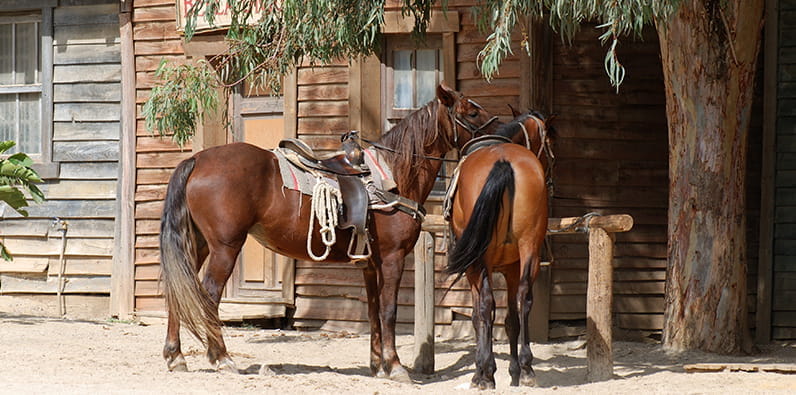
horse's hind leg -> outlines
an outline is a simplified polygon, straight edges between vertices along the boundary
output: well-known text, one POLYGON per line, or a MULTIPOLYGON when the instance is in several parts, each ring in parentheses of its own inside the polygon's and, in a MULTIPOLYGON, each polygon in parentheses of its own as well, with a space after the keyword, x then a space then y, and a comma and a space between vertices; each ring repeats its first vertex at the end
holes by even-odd
POLYGON ((518 353, 518 341, 520 329, 519 311, 516 299, 519 284, 518 265, 516 264, 510 266, 502 272, 507 284, 507 299, 508 311, 505 320, 505 327, 509 341, 510 351, 510 365, 509 369, 511 380, 511 386, 518 386, 520 379, 520 369, 518 353))
MULTIPOLYGON (((236 260, 242 246, 243 241, 221 245, 211 249, 207 269, 203 280, 203 284, 215 306, 217 311, 224 288, 235 266, 236 260)), ((207 347, 208 345, 207 355, 211 364, 215 364, 216 368, 220 371, 225 371, 233 373, 238 373, 236 366, 227 351, 222 335, 220 326, 215 325, 209 329, 207 347)))
MULTIPOLYGON (((169 312, 167 324, 167 335, 163 351, 163 355, 167 363, 167 367, 169 371, 187 371, 187 363, 181 351, 180 330, 180 321, 176 314, 169 312)), ((198 250, 196 266, 198 271, 201 267, 208 254, 208 248, 200 236, 196 241, 202 244, 198 250)))
POLYGON ((473 314, 472 319, 476 335, 476 367, 471 386, 482 390, 495 388, 494 374, 496 370, 496 365, 492 346, 493 318, 495 307, 490 275, 485 269, 479 270, 471 266, 466 273, 471 286, 473 297, 473 314))
POLYGON ((533 301, 532 296, 532 287, 539 270, 540 260, 538 253, 534 252, 529 259, 523 258, 526 261, 521 265, 520 272, 520 280, 515 302, 520 307, 520 341, 519 364, 521 369, 520 384, 527 386, 536 386, 536 378, 532 366, 533 355, 529 343, 530 332, 529 327, 529 316, 533 301))
POLYGON ((377 269, 371 260, 363 270, 364 277, 367 295, 368 309, 368 315, 370 326, 370 344, 371 348, 370 359, 370 368, 373 375, 378 377, 382 377, 386 375, 382 365, 382 345, 381 328, 379 308, 380 307, 378 285, 378 276, 377 269))

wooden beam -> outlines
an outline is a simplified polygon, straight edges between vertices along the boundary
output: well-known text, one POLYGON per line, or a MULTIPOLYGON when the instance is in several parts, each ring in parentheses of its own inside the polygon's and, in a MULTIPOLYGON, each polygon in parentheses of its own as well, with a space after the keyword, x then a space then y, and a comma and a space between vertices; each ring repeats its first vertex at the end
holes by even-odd
POLYGON ((528 16, 528 33, 529 54, 520 54, 520 86, 521 86, 519 102, 521 112, 530 109, 541 111, 549 116, 552 111, 552 71, 553 73, 551 30, 547 20, 528 16))
MULTIPOLYGON (((436 11, 431 14, 426 31, 428 33, 445 33, 456 32, 460 31, 459 14, 457 11, 452 11, 444 12, 436 11)), ((408 16, 404 17, 402 11, 386 11, 384 14, 384 23, 382 27, 382 33, 386 34, 397 33, 409 33, 413 31, 414 27, 414 18, 408 16)))
POLYGON ((110 313, 121 319, 128 319, 132 316, 134 308, 134 246, 135 224, 134 218, 135 204, 135 182, 136 110, 135 61, 131 13, 119 13, 121 44, 122 81, 121 118, 120 157, 118 191, 117 195, 118 213, 115 232, 116 247, 114 263, 112 267, 110 313))
POLYGON ((590 258, 588 274, 586 339, 587 349, 587 380, 591 382, 607 380, 613 378, 612 335, 612 318, 611 314, 612 298, 612 278, 613 238, 612 234, 601 228, 589 228, 589 250, 590 258))
POLYGON ((414 318, 414 360, 413 371, 431 375, 434 371, 434 311, 435 303, 434 290, 435 286, 434 275, 434 237, 428 232, 423 231, 420 236, 414 248, 415 264, 414 277, 415 281, 414 288, 415 297, 414 318))
POLYGON ((761 179, 761 198, 759 240, 757 296, 755 340, 758 343, 768 343, 771 339, 772 330, 771 321, 772 299, 773 263, 775 193, 776 149, 777 93, 778 35, 779 28, 778 15, 778 0, 766 0, 765 8, 764 71, 762 158, 761 179))

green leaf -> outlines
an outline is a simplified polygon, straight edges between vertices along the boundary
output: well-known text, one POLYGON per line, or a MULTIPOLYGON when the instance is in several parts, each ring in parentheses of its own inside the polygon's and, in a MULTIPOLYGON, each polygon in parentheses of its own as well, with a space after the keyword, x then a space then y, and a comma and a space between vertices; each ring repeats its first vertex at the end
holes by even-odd
POLYGON ((0 242, 0 258, 4 259, 6 261, 13 261, 13 258, 6 248, 2 242, 0 242))
POLYGON ((23 193, 17 189, 9 185, 0 185, 0 200, 6 203, 13 209, 23 216, 28 216, 27 211, 23 210, 22 207, 26 207, 28 206, 27 202, 23 193))
POLYGON ((6 141, 0 141, 0 154, 4 153, 5 152, 17 144, 13 141, 9 140, 6 141))

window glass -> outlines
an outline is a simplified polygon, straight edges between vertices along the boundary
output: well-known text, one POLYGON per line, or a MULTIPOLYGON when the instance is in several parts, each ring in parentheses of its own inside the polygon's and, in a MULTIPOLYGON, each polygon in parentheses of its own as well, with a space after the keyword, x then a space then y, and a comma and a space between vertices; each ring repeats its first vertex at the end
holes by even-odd
POLYGON ((13 62, 14 58, 13 53, 13 24, 0 24, 0 85, 8 85, 13 83, 13 62))
POLYGON ((31 84, 38 83, 39 50, 38 45, 39 40, 38 27, 38 23, 22 23, 16 24, 15 45, 15 84, 31 84))
POLYGON ((396 50, 394 53, 394 62, 393 66, 394 72, 394 108, 409 109, 413 108, 413 97, 412 68, 411 59, 412 51, 408 50, 396 50))
POLYGON ((416 65, 416 79, 417 85, 415 103, 414 107, 418 108, 426 104, 435 98, 435 87, 437 84, 437 78, 438 70, 443 69, 437 65, 438 50, 432 49, 421 49, 416 51, 417 60, 416 65))
POLYGON ((17 144, 11 152, 25 152, 31 154, 42 154, 41 99, 42 95, 41 76, 41 37, 40 22, 29 16, 22 21, 6 17, 0 25, 0 140, 14 140, 17 144))

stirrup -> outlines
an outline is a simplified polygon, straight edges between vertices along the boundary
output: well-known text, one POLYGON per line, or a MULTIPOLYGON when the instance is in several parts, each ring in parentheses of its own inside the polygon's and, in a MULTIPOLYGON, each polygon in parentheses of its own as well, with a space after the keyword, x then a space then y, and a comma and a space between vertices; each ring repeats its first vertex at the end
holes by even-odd
POLYGON ((349 243, 347 254, 351 261, 353 263, 358 267, 366 266, 371 254, 370 244, 367 232, 363 233, 359 233, 355 232, 355 237, 352 236, 349 243), (354 244, 356 240, 356 247, 354 244))

